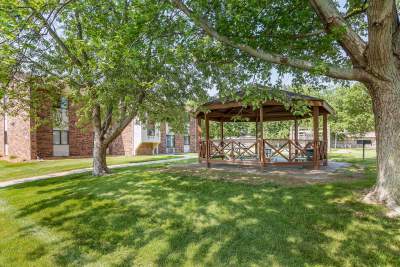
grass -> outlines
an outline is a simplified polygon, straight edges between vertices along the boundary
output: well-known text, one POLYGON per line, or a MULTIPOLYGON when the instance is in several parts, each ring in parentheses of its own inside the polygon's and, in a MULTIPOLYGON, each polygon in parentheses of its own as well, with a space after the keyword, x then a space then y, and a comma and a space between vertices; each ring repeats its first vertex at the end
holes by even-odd
MULTIPOLYGON (((77 158, 75 159, 64 159, 50 160, 34 161, 14 163, 0 160, 0 181, 4 181, 34 176, 49 174, 51 173, 67 171, 77 169, 92 167, 92 158, 77 158)), ((179 156, 167 155, 158 155, 156 156, 111 156, 107 158, 108 165, 114 165, 119 164, 150 161, 168 159, 177 157, 179 156)))
POLYGON ((118 169, 112 175, 96 178, 84 174, 23 184, 0 190, 0 266, 228 266, 400 266, 400 219, 386 219, 382 207, 365 205, 359 201, 360 193, 374 183, 375 168, 372 157, 363 163, 351 155, 333 154, 333 158, 345 158, 365 167, 366 177, 356 181, 319 185, 288 187, 274 184, 254 185, 198 178, 192 172, 170 173, 164 165, 118 169))

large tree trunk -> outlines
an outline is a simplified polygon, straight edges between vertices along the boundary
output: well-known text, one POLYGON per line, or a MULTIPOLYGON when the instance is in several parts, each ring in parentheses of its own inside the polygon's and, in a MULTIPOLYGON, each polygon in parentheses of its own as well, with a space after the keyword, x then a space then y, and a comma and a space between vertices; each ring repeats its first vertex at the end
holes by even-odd
POLYGON ((106 162, 106 154, 107 146, 104 141, 104 132, 102 131, 101 114, 101 110, 100 105, 95 105, 93 109, 93 128, 94 132, 93 151, 93 176, 101 176, 109 172, 106 162))
POLYGON ((366 199, 372 201, 386 204, 392 211, 395 215, 400 214, 399 204, 400 206, 400 80, 393 79, 394 82, 381 82, 377 84, 371 85, 368 88, 372 97, 374 114, 375 114, 375 125, 377 137, 377 169, 378 175, 376 184, 373 190, 368 194, 366 199))
POLYGON ((98 134, 97 134, 95 130, 94 138, 93 157, 93 175, 96 176, 101 176, 105 174, 105 173, 109 173, 110 171, 107 166, 106 157, 107 146, 102 139, 102 137, 98 134))

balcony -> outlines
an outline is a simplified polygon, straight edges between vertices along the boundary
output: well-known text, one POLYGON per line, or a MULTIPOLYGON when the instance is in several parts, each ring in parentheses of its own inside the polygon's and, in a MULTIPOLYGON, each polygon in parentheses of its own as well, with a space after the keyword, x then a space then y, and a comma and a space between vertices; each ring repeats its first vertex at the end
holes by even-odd
POLYGON ((141 141, 144 143, 160 143, 161 141, 160 135, 160 131, 157 129, 142 129, 141 134, 141 141))

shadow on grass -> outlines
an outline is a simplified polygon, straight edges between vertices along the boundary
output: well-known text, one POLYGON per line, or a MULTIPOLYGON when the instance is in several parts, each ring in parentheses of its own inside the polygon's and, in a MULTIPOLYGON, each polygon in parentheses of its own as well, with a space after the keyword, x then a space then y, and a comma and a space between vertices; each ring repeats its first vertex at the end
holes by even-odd
MULTIPOLYGON (((34 216, 39 225, 51 229, 63 238, 50 244, 53 249, 40 249, 26 254, 27 261, 51 252, 58 265, 81 265, 106 260, 104 256, 110 256, 112 264, 123 266, 136 264, 175 265, 270 265, 275 264, 288 266, 321 265, 339 266, 348 265, 399 265, 400 241, 399 235, 400 221, 384 218, 378 208, 360 203, 353 191, 363 189, 365 182, 311 186, 291 188, 269 185, 258 186, 200 179, 188 174, 173 175, 153 169, 119 169, 110 176, 95 178, 85 175, 75 175, 73 179, 50 180, 16 186, 13 191, 33 190, 28 201, 19 208, 19 218, 34 216)), ((29 227, 20 229, 21 236, 28 235, 29 227)))

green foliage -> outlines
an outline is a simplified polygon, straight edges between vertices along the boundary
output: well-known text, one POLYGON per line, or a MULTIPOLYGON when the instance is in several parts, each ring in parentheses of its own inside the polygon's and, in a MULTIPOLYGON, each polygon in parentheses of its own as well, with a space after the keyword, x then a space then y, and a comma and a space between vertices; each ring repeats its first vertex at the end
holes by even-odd
POLYGON ((4 63, 0 70, 1 95, 8 94, 11 99, 14 93, 16 100, 21 100, 22 84, 29 77, 38 77, 43 80, 42 86, 54 91, 49 82, 55 79, 67 89, 62 91, 80 107, 79 114, 82 122, 91 121, 94 107, 100 105, 103 119, 107 118, 107 112, 112 110, 112 122, 117 122, 132 114, 137 113, 141 119, 169 121, 184 120, 185 105, 188 100, 199 101, 206 97, 206 90, 209 86, 204 74, 190 59, 190 43, 185 42, 185 36, 181 34, 186 26, 175 14, 168 4, 157 1, 128 1, 84 0, 82 1, 69 1, 62 5, 59 1, 5 1, 0 4, 1 30, 1 38, 0 57, 4 63), (8 87, 10 80, 15 84, 14 88, 8 87), (16 76, 24 72, 22 81, 16 76))
POLYGON ((337 114, 330 119, 331 131, 335 133, 341 133, 346 132, 352 134, 363 135, 367 132, 374 130, 374 116, 372 110, 372 104, 371 99, 363 85, 359 84, 355 84, 349 87, 341 87, 327 93, 326 97, 335 110, 337 114))
MULTIPOLYGON (((372 105, 371 100, 364 86, 358 83, 351 86, 343 87, 336 87, 326 90, 319 90, 319 88, 309 86, 291 87, 287 89, 297 93, 304 94, 320 98, 326 100, 334 109, 336 114, 330 116, 328 121, 331 133, 338 134, 348 133, 362 136, 367 132, 374 130, 374 116, 372 110, 372 105)), ((224 130, 225 136, 237 137, 242 136, 255 136, 255 122, 232 122, 224 124, 224 130)), ((284 138, 289 136, 290 129, 293 125, 293 121, 283 121, 281 122, 264 122, 264 135, 267 138, 284 138)), ((289 107, 294 114, 301 115, 309 112, 309 107, 302 102, 290 102, 289 107)), ((219 138, 220 134, 219 123, 211 123, 210 132, 212 138, 219 138)), ((308 119, 299 120, 299 127, 312 128, 312 121, 308 119)), ((279 101, 285 101, 283 98, 279 101)))
MULTIPOLYGON (((201 31, 196 31, 197 26, 190 24, 193 28, 192 34, 198 34, 208 41, 206 47, 202 42, 198 48, 206 56, 212 54, 215 62, 219 62, 221 66, 233 70, 242 70, 235 72, 235 78, 231 88, 235 87, 234 83, 244 84, 257 82, 267 86, 272 84, 271 76, 273 72, 277 71, 279 75, 291 73, 295 82, 310 82, 321 81, 315 77, 325 74, 328 65, 339 65, 346 66, 350 64, 348 58, 341 50, 336 42, 337 38, 344 33, 345 29, 337 27, 327 34, 323 33, 324 26, 309 3, 303 0, 243 1, 228 0, 224 1, 208 1, 190 0, 184 2, 193 12, 194 16, 205 18, 218 33, 225 36, 234 43, 247 45, 258 50, 282 55, 287 58, 294 58, 309 61, 317 65, 310 75, 284 65, 274 65, 260 59, 250 56, 231 47, 212 40, 201 31)), ((351 24, 360 23, 360 16, 354 16, 351 24)), ((355 9, 360 5, 352 4, 351 8, 355 9)))
MULTIPOLYGON (((255 122, 244 122, 224 122, 224 137, 241 137, 245 136, 254 137, 256 136, 256 126, 255 122)), ((294 123, 291 121, 282 121, 280 122, 264 122, 264 138, 285 138, 289 137, 290 129, 294 123)), ((217 122, 210 122, 210 138, 215 139, 220 139, 220 124, 217 122)))

